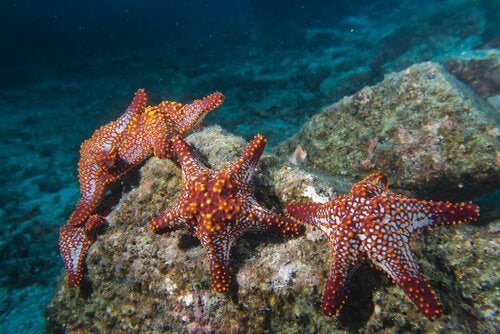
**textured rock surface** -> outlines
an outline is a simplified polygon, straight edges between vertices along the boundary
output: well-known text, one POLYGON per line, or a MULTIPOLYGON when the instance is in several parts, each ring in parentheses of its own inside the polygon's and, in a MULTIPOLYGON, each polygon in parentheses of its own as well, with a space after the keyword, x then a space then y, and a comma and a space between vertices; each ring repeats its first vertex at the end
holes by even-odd
POLYGON ((436 198, 453 192, 456 198, 470 197, 474 194, 498 189, 499 184, 498 113, 486 102, 472 93, 469 89, 437 64, 428 62, 412 66, 404 71, 389 75, 379 84, 365 88, 353 95, 337 102, 309 120, 299 132, 276 149, 277 154, 284 157, 289 156, 299 144, 307 153, 306 167, 322 170, 332 175, 342 175, 358 180, 370 172, 379 170, 387 173, 394 186, 414 191, 425 196, 431 194, 436 198))
POLYGON ((464 82, 477 94, 484 97, 487 97, 500 95, 500 50, 496 49, 488 49, 464 53, 461 57, 450 60, 445 63, 445 68, 464 82))
MULTIPOLYGON (((425 232, 414 240, 416 256, 423 272, 443 303, 445 317, 433 322, 425 320, 399 290, 382 274, 371 269, 363 270, 355 275, 350 298, 338 318, 326 318, 319 310, 321 293, 328 271, 329 255, 327 246, 319 232, 308 229, 305 235, 293 240, 280 240, 265 234, 249 234, 233 247, 231 265, 239 289, 226 295, 210 290, 210 278, 202 247, 183 230, 161 235, 152 234, 147 225, 150 220, 174 201, 180 190, 180 169, 171 161, 152 158, 140 170, 141 177, 138 185, 123 197, 118 206, 108 217, 109 225, 91 248, 87 260, 87 281, 78 289, 69 289, 62 279, 47 312, 49 333, 63 330, 74 333, 227 332, 306 332, 392 332, 396 330, 446 332, 452 329, 462 332, 494 332, 497 318, 495 303, 499 296, 496 292, 498 248, 497 237, 500 223, 483 226, 465 225, 425 232)), ((259 165, 255 183, 258 200, 278 210, 288 201, 303 199, 326 200, 338 191, 332 187, 343 189, 347 184, 316 177, 294 166, 284 166, 273 156, 265 155, 259 165)), ((217 167, 227 164, 242 151, 245 144, 241 138, 226 134, 220 128, 211 127, 187 137, 209 164, 217 167)))

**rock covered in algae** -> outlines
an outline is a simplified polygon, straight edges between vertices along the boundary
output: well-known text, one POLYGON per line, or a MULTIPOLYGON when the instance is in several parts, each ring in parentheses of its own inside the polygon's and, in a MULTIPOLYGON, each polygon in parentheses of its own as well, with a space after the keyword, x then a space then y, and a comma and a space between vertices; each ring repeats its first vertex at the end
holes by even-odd
POLYGON ((450 60, 445 63, 446 70, 453 74, 468 85, 474 92, 480 96, 487 97, 496 96, 500 95, 500 50, 494 49, 487 49, 485 50, 477 50, 463 53, 459 58, 455 58, 450 60))
MULTIPOLYGON (((486 227, 467 225, 432 230, 415 239, 416 256, 424 274, 442 301, 445 315, 435 322, 426 320, 396 287, 382 274, 370 269, 361 271, 354 276, 350 297, 338 318, 325 317, 320 310, 321 294, 329 269, 329 249, 321 234, 308 228, 303 236, 292 240, 282 240, 266 234, 249 234, 234 245, 231 256, 231 266, 238 288, 227 295, 213 291, 210 286, 210 278, 203 248, 183 230, 158 235, 149 231, 148 224, 151 219, 174 202, 180 191, 181 171, 172 161, 152 158, 140 169, 139 184, 124 196, 108 218, 109 225, 92 246, 86 260, 87 274, 81 288, 68 288, 61 276, 57 290, 47 310, 47 330, 50 334, 65 331, 73 333, 155 333, 174 332, 197 333, 297 333, 393 332, 397 330, 443 332, 453 329, 462 332, 480 331, 493 332, 495 324, 495 269, 498 247, 495 242, 496 232, 486 227)), ((263 154, 254 183, 258 200, 267 207, 279 211, 288 201, 309 200, 325 201, 339 191, 335 182, 315 176, 295 166, 284 166, 271 154, 263 154)), ((217 167, 229 164, 245 146, 244 139, 225 133, 216 126, 188 136, 188 140, 207 164, 217 167)), ((345 185, 337 182, 342 192, 345 185)))
POLYGON ((332 175, 344 175, 354 181, 374 171, 385 171, 394 186, 414 191, 425 196, 442 196, 453 191, 458 199, 469 197, 474 193, 480 193, 497 190, 500 180, 499 174, 500 162, 498 148, 498 113, 484 100, 476 95, 438 64, 428 62, 412 66, 402 72, 390 74, 379 84, 365 88, 353 95, 344 98, 310 119, 299 132, 276 148, 276 154, 289 157, 299 144, 307 153, 305 167, 322 170, 332 175))

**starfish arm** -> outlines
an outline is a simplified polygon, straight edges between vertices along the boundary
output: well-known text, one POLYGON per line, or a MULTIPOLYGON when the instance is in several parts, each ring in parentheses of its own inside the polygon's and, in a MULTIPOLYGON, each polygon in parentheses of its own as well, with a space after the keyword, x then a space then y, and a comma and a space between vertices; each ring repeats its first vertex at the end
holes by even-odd
POLYGON ((409 235, 404 235, 396 234, 392 240, 385 237, 382 239, 372 238, 370 243, 365 244, 367 251, 368 258, 375 264, 377 268, 385 272, 404 291, 407 296, 424 316, 430 319, 440 316, 441 312, 441 307, 434 293, 425 279, 419 272, 418 267, 415 262, 409 244, 409 235))
POLYGON ((210 267, 210 273, 211 277, 212 285, 215 290, 219 292, 224 292, 228 291, 231 283, 231 274, 229 264, 222 261, 214 254, 216 253, 208 252, 207 255, 210 267))
POLYGON ((80 182, 80 191, 82 195, 77 204, 75 209, 68 220, 68 224, 75 226, 79 225, 85 222, 89 216, 97 207, 101 201, 104 194, 105 181, 97 165, 94 164, 89 168, 82 170, 79 176, 80 182))
POLYGON ((257 164, 264 150, 266 143, 266 138, 258 133, 249 143, 239 159, 232 163, 233 164, 229 167, 230 173, 237 182, 244 183, 250 183, 254 173, 257 164))
POLYGON ((209 264, 212 284, 214 289, 219 292, 225 292, 229 290, 231 279, 231 275, 229 265, 229 259, 231 244, 232 244, 229 238, 233 238, 232 236, 217 234, 208 235, 199 230, 196 234, 205 250, 209 264))
POLYGON ((384 174, 379 173, 375 173, 368 176, 361 181, 353 185, 349 194, 354 197, 360 197, 369 198, 382 195, 386 193, 388 189, 389 183, 387 176, 384 174))
POLYGON ((409 200, 407 205, 403 205, 402 209, 411 213, 411 219, 410 228, 411 232, 420 230, 426 227, 430 227, 438 225, 452 225, 468 221, 474 221, 478 219, 479 215, 479 207, 471 202, 467 203, 460 203, 440 202, 409 200))
POLYGON ((66 224, 59 231, 59 251, 63 260, 66 271, 66 275, 69 287, 75 287, 82 281, 84 268, 83 265, 89 249, 95 239, 95 229, 104 223, 104 218, 99 216, 91 216, 89 219, 91 225, 90 227, 82 226, 73 226, 66 224))
POLYGON ((403 275, 396 283, 405 293, 406 295, 424 316, 429 319, 434 319, 440 317, 442 313, 440 304, 439 303, 434 292, 421 274, 417 273, 412 275, 403 275))
POLYGON ((146 108, 147 100, 147 92, 143 89, 137 90, 131 103, 126 110, 124 114, 120 116, 117 120, 102 127, 98 130, 100 142, 100 148, 105 155, 118 145, 121 140, 122 136, 126 132, 129 127, 134 127, 137 120, 146 108))
POLYGON ((316 228, 321 229, 325 226, 331 225, 331 217, 332 215, 330 207, 329 209, 330 204, 334 203, 335 200, 327 204, 315 203, 311 202, 303 203, 294 203, 288 204, 285 211, 287 215, 302 222, 310 225, 316 228))
POLYGON ((400 196, 386 196, 372 199, 372 202, 376 208, 375 213, 379 216, 384 216, 381 220, 389 224, 398 226, 411 234, 426 227, 429 228, 438 225, 451 225, 464 222, 477 220, 479 216, 479 207, 472 203, 459 203, 422 201, 412 198, 407 198, 400 196))
POLYGON ((178 134, 183 135, 188 132, 200 122, 207 113, 213 110, 222 104, 224 100, 224 96, 219 92, 215 92, 199 100, 195 100, 193 103, 185 105, 179 110, 175 112, 169 112, 168 116, 176 129, 178 134))
POLYGON ((183 138, 179 136, 175 136, 172 140, 172 147, 177 156, 178 161, 181 166, 183 173, 183 178, 187 179, 195 177, 199 175, 206 175, 210 173, 210 170, 201 164, 192 152, 189 146, 183 138))
POLYGON ((329 277, 325 285, 325 288, 323 292, 322 303, 322 310, 326 315, 331 316, 337 315, 340 310, 344 305, 348 297, 350 280, 355 271, 359 268, 359 265, 355 265, 355 260, 351 260, 349 255, 339 247, 334 246, 331 251, 331 261, 329 277))
POLYGON ((117 119, 114 123, 114 130, 116 133, 120 133, 124 132, 131 122, 136 119, 137 116, 143 113, 146 107, 148 98, 145 90, 142 89, 137 90, 131 103, 128 107, 125 113, 117 119))
POLYGON ((167 115, 159 111, 159 108, 155 107, 147 108, 146 113, 146 119, 144 127, 145 137, 150 141, 149 145, 151 145, 153 152, 155 156, 161 159, 170 157, 172 153, 170 139, 172 136, 171 128, 168 124, 167 115))
POLYGON ((184 227, 190 229, 189 224, 187 224, 189 219, 188 215, 183 214, 186 203, 182 200, 178 200, 173 207, 167 210, 162 214, 154 218, 148 226, 156 233, 160 233, 174 230, 180 228, 184 227))
POLYGON ((81 281, 83 277, 83 270, 84 272, 83 264, 86 254, 91 243, 85 234, 85 230, 84 226, 77 226, 65 225, 60 229, 59 244, 60 252, 66 269, 67 279, 69 286, 73 287, 78 285, 81 281))
POLYGON ((264 208, 253 198, 249 196, 245 200, 241 206, 241 211, 240 211, 242 218, 237 225, 239 230, 243 233, 252 230, 262 230, 260 231, 268 230, 286 237, 295 237, 303 233, 304 229, 300 222, 278 214, 264 208))
POLYGON ((60 228, 59 243, 60 252, 66 269, 68 285, 72 287, 79 285, 83 277, 84 269, 84 261, 89 248, 95 240, 95 230, 105 222, 104 217, 96 215, 91 215, 86 224, 82 226, 74 226, 67 224, 60 228))
POLYGON ((109 166, 113 161, 113 157, 116 157, 116 149, 124 135, 130 127, 134 127, 136 124, 138 119, 144 110, 147 102, 147 95, 145 91, 141 89, 136 92, 134 99, 127 109, 125 113, 121 115, 118 119, 103 126, 96 130, 91 137, 83 142, 80 149, 80 164, 91 159, 95 159, 99 162, 102 161, 102 166, 109 166))
POLYGON ((137 91, 133 100, 126 112, 115 121, 101 127, 95 131, 91 138, 82 143, 80 151, 80 160, 78 166, 78 175, 82 197, 78 202, 75 210, 70 217, 68 223, 74 226, 82 224, 98 205, 102 198, 105 184, 113 180, 120 175, 115 175, 113 170, 117 168, 118 156, 118 144, 126 130, 143 111, 147 102, 147 95, 145 91, 141 89, 137 91))

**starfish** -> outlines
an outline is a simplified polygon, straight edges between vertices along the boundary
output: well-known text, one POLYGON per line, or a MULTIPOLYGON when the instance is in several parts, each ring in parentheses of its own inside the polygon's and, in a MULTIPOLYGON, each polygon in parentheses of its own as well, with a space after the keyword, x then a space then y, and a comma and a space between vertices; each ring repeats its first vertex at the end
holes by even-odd
POLYGON ((186 229, 193 235, 199 239, 205 250, 209 263, 213 289, 219 292, 227 292, 231 282, 229 263, 230 249, 233 243, 247 231, 272 231, 289 237, 298 235, 301 231, 301 225, 285 217, 269 211, 258 203, 253 192, 251 181, 258 161, 263 152, 267 140, 258 133, 248 145, 241 157, 226 168, 218 170, 208 169, 194 156, 186 142, 179 135, 173 139, 173 148, 176 153, 183 172, 183 182, 180 196, 174 205, 152 221, 149 225, 154 232, 162 232, 180 228, 186 229))
POLYGON ((350 278, 359 267, 358 258, 367 258, 378 269, 386 273, 405 293, 423 315, 429 319, 441 316, 441 308, 435 294, 419 271, 412 254, 410 244, 413 235, 424 228, 431 228, 438 225, 449 225, 478 219, 479 208, 471 203, 457 203, 424 201, 388 193, 388 180, 386 175, 378 173, 369 176, 353 186, 349 194, 337 197, 325 204, 313 203, 292 203, 287 206, 286 211, 290 216, 321 230, 326 235, 330 247, 331 261, 330 273, 323 294, 322 311, 329 316, 336 315, 344 304, 347 297, 350 278))
POLYGON ((89 219, 101 202, 107 185, 116 180, 128 171, 153 155, 162 158, 172 157, 171 138, 176 135, 185 135, 202 119, 205 114, 217 107, 223 102, 223 95, 217 92, 185 106, 176 102, 164 101, 156 106, 147 106, 147 95, 144 89, 139 89, 124 114, 117 119, 97 129, 92 136, 81 145, 78 169, 81 197, 77 204, 66 225, 61 229, 59 238, 60 250, 67 272, 69 286, 75 286, 79 284, 83 276, 82 264, 87 251, 95 238, 94 234, 95 229, 104 223, 104 218, 97 215, 89 219))
POLYGON ((73 287, 78 285, 82 280, 84 272, 84 261, 89 248, 96 239, 96 230, 105 223, 104 217, 97 215, 92 215, 87 219, 86 223, 79 226, 73 226, 69 224, 63 225, 60 230, 59 241, 60 252, 64 262, 66 269, 68 285, 73 287))

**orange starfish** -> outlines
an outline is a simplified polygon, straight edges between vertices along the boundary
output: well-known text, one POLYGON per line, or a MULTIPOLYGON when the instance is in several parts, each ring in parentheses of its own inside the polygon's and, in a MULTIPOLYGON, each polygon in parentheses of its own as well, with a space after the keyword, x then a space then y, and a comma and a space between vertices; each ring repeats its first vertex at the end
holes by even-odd
POLYGON ((87 140, 82 143, 80 151, 80 159, 78 165, 78 176, 80 187, 81 197, 67 223, 60 231, 60 250, 67 272, 69 286, 75 286, 79 284, 83 276, 83 260, 89 247, 94 239, 95 229, 104 223, 104 218, 96 214, 92 215, 102 200, 107 185, 117 179, 152 155, 162 158, 167 158, 172 155, 171 138, 176 135, 184 135, 188 132, 201 120, 205 114, 219 106, 223 101, 223 94, 216 92, 200 100, 196 100, 191 104, 185 105, 175 102, 163 101, 159 105, 146 107, 147 97, 145 90, 141 89, 136 92, 134 99, 124 114, 116 120, 101 127, 87 140))
POLYGON ((420 273, 412 255, 410 244, 413 234, 424 228, 429 228, 439 225, 450 225, 462 222, 476 220, 479 214, 479 208, 471 203, 457 203, 424 201, 388 193, 388 178, 382 174, 372 174, 353 186, 348 195, 336 197, 326 204, 310 203, 289 204, 286 209, 289 215, 321 230, 328 239, 332 258, 329 278, 324 289, 322 310, 329 316, 337 314, 344 304, 347 297, 350 278, 359 266, 357 262, 359 257, 366 258, 379 269, 385 272, 405 293, 426 318, 435 318, 441 314, 441 308, 433 291, 420 273))
POLYGON ((234 161, 228 168, 219 170, 208 169, 196 159, 185 141, 178 136, 173 139, 173 147, 176 153, 183 172, 183 179, 181 195, 174 206, 151 222, 150 227, 156 232, 161 232, 183 227, 199 239, 206 252, 210 265, 210 269, 213 287, 216 291, 223 292, 228 291, 231 281, 229 263, 230 248, 238 238, 248 231, 266 231, 270 230, 286 236, 297 236, 301 231, 301 225, 290 219, 272 212, 259 205, 253 193, 251 182, 255 167, 264 149, 266 140, 262 135, 256 135, 238 160, 234 161))

